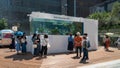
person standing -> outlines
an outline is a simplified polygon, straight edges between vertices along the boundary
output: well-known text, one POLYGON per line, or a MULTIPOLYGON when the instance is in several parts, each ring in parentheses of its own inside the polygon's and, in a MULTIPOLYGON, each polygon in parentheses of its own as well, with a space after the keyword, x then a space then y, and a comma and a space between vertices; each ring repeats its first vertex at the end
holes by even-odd
POLYGON ((33 52, 34 56, 37 56, 38 55, 37 50, 37 42, 38 44, 37 39, 37 34, 33 34, 32 40, 34 49, 33 52))
POLYGON ((48 50, 47 46, 49 42, 48 37, 47 33, 46 35, 45 33, 44 38, 42 41, 42 48, 41 53, 41 57, 44 55, 45 58, 47 58, 47 50, 48 50))
MULTIPOLYGON (((87 48, 91 47, 89 37, 88 39, 88 34, 86 33, 84 33, 84 37, 87 39, 84 40, 87 40, 87 48)), ((87 52, 87 56, 86 59, 88 60, 89 59, 89 55, 87 50, 86 54, 87 52)))
POLYGON ((82 44, 81 46, 82 41, 82 37, 80 36, 80 32, 75 33, 78 35, 74 38, 74 45, 76 49, 76 57, 79 58, 78 54, 80 50, 80 56, 81 58, 82 48, 82 44))
POLYGON ((106 47, 105 45, 106 49, 106 51, 109 51, 110 41, 110 39, 108 35, 106 35, 105 43, 106 47))
POLYGON ((73 42, 74 40, 71 33, 70 36, 68 38, 68 49, 69 51, 73 51, 73 46, 74 48, 73 42))
POLYGON ((83 39, 82 48, 83 46, 83 57, 80 62, 82 63, 86 62, 86 61, 88 58, 88 41, 86 36, 84 36, 83 39))
POLYGON ((103 44, 105 50, 106 48, 106 43, 105 45, 106 36, 108 35, 104 35, 103 40, 103 44))

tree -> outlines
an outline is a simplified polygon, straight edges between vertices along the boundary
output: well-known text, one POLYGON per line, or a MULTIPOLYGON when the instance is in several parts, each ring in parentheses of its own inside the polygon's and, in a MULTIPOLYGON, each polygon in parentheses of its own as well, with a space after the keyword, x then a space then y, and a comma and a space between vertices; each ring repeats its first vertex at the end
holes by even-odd
POLYGON ((104 12, 96 12, 98 13, 94 13, 88 16, 90 17, 87 18, 94 19, 95 19, 99 21, 99 27, 106 27, 107 23, 108 24, 110 20, 110 13, 104 12))
POLYGON ((0 30, 3 29, 7 28, 8 27, 7 20, 5 18, 1 18, 3 19, 0 19, 0 30))
POLYGON ((120 2, 115 2, 113 5, 111 13, 111 22, 114 24, 120 24, 120 2))
POLYGON ((88 16, 90 17, 87 18, 94 19, 95 19, 99 21, 99 29, 106 29, 115 28, 119 26, 115 26, 120 24, 120 2, 116 2, 113 4, 112 11, 110 12, 100 12, 94 13, 88 16))

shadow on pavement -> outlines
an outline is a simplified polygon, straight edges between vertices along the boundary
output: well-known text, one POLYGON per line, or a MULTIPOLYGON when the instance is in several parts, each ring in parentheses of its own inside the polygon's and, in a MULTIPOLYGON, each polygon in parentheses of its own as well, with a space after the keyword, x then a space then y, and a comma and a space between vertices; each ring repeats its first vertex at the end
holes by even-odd
POLYGON ((7 59, 9 59, 13 58, 13 61, 19 60, 20 61, 25 60, 29 60, 33 58, 35 58, 30 54, 28 53, 24 55, 22 54, 18 54, 20 55, 15 54, 8 56, 4 57, 7 59))
POLYGON ((70 58, 74 59, 80 59, 80 57, 79 57, 78 57, 75 56, 70 58))
POLYGON ((81 62, 81 61, 78 63, 89 64, 89 62, 84 61, 86 62, 81 62))
POLYGON ((44 57, 39 56, 35 59, 38 60, 42 60, 43 58, 44 57))
POLYGON ((113 52, 115 51, 109 50, 106 52, 113 52))
POLYGON ((52 56, 61 55, 67 55, 74 54, 74 52, 62 52, 60 53, 52 53, 48 54, 48 56, 52 56))

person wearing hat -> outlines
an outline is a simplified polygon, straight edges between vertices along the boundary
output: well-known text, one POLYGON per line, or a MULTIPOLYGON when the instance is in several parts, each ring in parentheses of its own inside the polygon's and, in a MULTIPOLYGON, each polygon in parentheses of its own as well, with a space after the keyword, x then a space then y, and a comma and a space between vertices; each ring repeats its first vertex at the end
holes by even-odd
POLYGON ((80 32, 75 33, 78 35, 74 38, 74 46, 76 49, 76 57, 79 58, 78 54, 80 50, 80 56, 81 58, 82 48, 82 43, 81 45, 82 41, 82 37, 80 36, 80 32), (78 50, 79 50, 79 51, 78 52, 78 50))

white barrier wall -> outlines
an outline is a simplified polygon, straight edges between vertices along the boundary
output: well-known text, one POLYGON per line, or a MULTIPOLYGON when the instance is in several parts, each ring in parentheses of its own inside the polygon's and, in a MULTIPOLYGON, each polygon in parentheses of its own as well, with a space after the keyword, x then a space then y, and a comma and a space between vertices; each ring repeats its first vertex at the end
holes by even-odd
POLYGON ((56 35, 50 35, 49 37, 49 41, 51 46, 48 50, 48 53, 56 53, 67 52, 67 48, 68 42, 67 40, 68 36, 56 35))
MULTIPOLYGON (((68 39, 67 41, 68 36, 56 35, 49 35, 49 42, 51 46, 48 50, 48 53, 58 53, 67 52, 68 39)), ((33 54, 34 49, 32 43, 32 39, 31 41, 32 36, 27 36, 27 43, 28 41, 27 48, 27 52, 31 52, 33 54)), ((41 36, 41 41, 43 38, 43 36, 41 36)))
POLYGON ((98 48, 98 21, 97 20, 87 19, 83 18, 85 19, 81 19, 82 22, 84 22, 84 30, 83 28, 84 32, 84 33, 88 33, 88 36, 90 41, 91 47, 90 46, 89 50, 97 50, 98 48))

